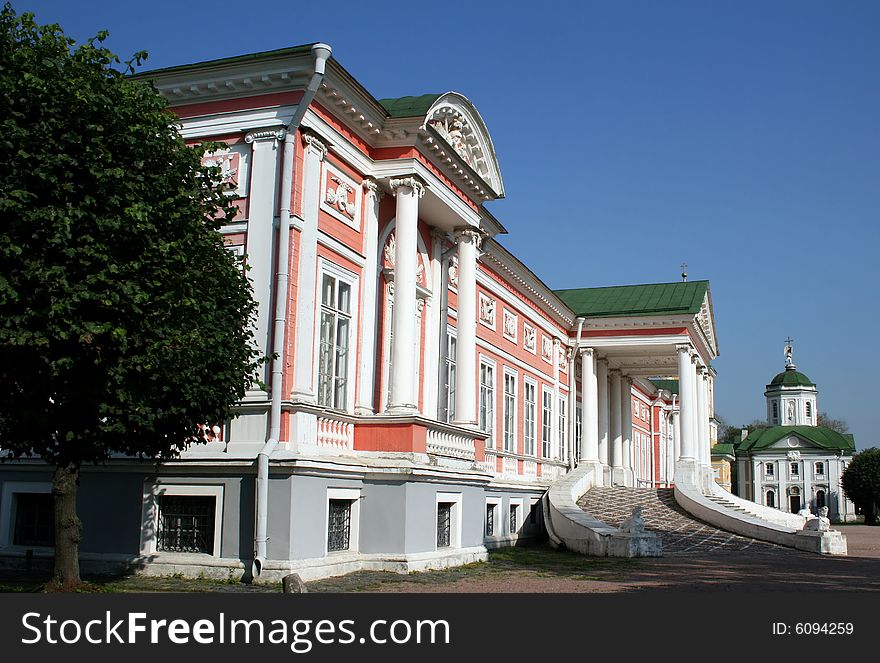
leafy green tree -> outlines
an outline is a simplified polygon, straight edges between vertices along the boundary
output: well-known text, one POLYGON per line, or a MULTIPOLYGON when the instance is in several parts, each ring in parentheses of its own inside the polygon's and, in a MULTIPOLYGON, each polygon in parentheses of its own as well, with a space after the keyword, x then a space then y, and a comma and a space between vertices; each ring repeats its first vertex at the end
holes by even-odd
POLYGON ((880 525, 878 518, 878 511, 880 511, 880 449, 875 447, 856 453, 844 472, 841 481, 844 492, 849 499, 861 508, 865 516, 865 524, 870 525, 880 525))
POLYGON ((141 52, 126 64, 101 45, 106 33, 78 46, 56 25, 38 26, 31 14, 18 15, 7 2, 0 13, 0 371, 0 444, 6 458, 38 456, 55 466, 52 488, 55 500, 55 587, 69 590, 81 584, 78 557, 81 524, 75 509, 81 464, 103 462, 114 452, 159 459, 171 457, 202 437, 199 426, 231 417, 231 405, 242 398, 263 359, 256 350, 251 332, 255 309, 250 286, 236 258, 225 250, 217 228, 234 210, 219 181, 219 169, 202 167, 203 152, 216 146, 187 147, 174 127, 165 102, 150 84, 126 76, 146 57, 141 52))

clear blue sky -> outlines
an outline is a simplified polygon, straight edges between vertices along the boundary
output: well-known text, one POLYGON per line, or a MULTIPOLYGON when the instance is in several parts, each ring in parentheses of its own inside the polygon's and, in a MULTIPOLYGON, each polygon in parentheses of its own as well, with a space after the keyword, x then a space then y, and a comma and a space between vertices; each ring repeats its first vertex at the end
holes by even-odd
POLYGON ((880 364, 873 342, 880 323, 880 218, 880 3, 867 0, 712 1, 533 3, 404 3, 159 0, 143 3, 13 0, 16 9, 34 11, 41 22, 57 21, 77 40, 108 28, 110 47, 124 57, 141 48, 150 52, 147 69, 319 41, 330 43, 338 60, 378 98, 457 89, 471 99, 486 120, 500 160, 508 198, 490 205, 511 233, 502 241, 554 288, 677 281, 680 262, 687 261, 691 278, 711 280, 720 350, 716 401, 718 413, 735 425, 764 417, 763 385, 783 366, 783 340, 793 335, 796 365, 819 385, 819 408, 848 421, 860 448, 880 445, 873 418, 880 364))

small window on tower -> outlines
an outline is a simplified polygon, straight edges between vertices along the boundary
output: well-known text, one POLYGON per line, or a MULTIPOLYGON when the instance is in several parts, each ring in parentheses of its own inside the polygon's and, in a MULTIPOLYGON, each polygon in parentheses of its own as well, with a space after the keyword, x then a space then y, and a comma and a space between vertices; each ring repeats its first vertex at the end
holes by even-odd
POLYGON ((812 404, 809 400, 806 403, 806 415, 807 419, 811 419, 812 417, 812 404))
POLYGON ((772 415, 773 421, 775 424, 778 420, 778 404, 775 400, 772 404, 772 415))

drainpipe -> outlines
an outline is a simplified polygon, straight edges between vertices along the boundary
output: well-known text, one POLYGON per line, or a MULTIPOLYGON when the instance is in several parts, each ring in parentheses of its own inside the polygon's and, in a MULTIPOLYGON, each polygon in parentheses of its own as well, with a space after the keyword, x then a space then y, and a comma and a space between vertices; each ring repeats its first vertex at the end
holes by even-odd
MULTIPOLYGON (((576 336, 577 340, 573 349, 569 370, 570 389, 569 390, 570 397, 569 420, 569 467, 571 471, 576 466, 574 461, 576 444, 577 400, 577 395, 575 373, 579 351, 580 338, 583 326, 585 322, 585 318, 579 316, 577 319, 578 324, 576 336)), ((581 421, 582 437, 584 434, 585 422, 581 421)), ((583 382, 586 377, 582 375, 582 399, 583 397, 583 382)))
POLYGON ((285 360, 284 351, 289 283, 290 208, 294 163, 294 136, 324 77, 326 63, 332 52, 329 45, 317 43, 311 49, 315 59, 315 70, 293 117, 287 128, 283 148, 281 195, 279 214, 278 243, 278 263, 275 287, 276 299, 273 332, 273 361, 270 380, 271 399, 269 423, 269 438, 257 456, 254 555, 252 575, 255 579, 261 575, 267 554, 269 459, 278 444, 281 433, 281 410, 283 373, 285 360))

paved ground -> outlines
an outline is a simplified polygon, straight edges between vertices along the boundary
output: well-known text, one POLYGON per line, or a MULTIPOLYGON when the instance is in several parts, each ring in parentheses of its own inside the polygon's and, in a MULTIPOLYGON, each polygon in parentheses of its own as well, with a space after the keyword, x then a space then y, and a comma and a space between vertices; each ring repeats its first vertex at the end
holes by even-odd
POLYGON ((772 552, 787 553, 788 549, 768 543, 726 532, 696 519, 681 508, 675 500, 672 489, 602 488, 592 488, 578 501, 578 505, 594 517, 612 526, 619 526, 632 512, 634 507, 641 506, 647 529, 661 534, 664 556, 693 555, 717 552, 732 552, 743 551, 768 553, 772 552))

